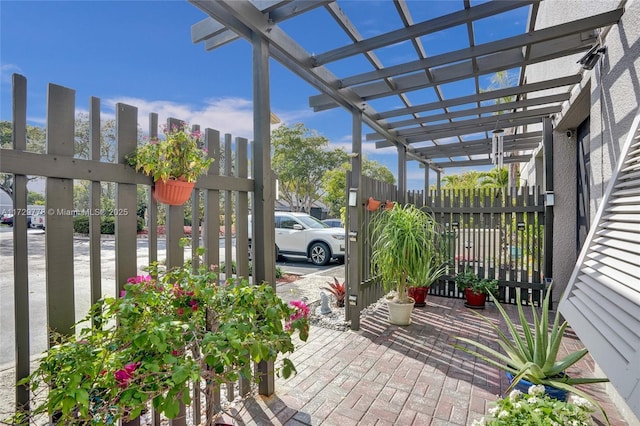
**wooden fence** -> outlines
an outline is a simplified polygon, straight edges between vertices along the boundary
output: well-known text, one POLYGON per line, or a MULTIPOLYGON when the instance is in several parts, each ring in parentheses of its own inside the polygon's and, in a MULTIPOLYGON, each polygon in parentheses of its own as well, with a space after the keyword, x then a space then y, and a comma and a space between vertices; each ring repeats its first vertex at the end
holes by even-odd
MULTIPOLYGON (((351 329, 358 330, 359 326, 360 312, 368 306, 380 299, 385 293, 381 281, 371 274, 370 263, 370 222, 374 213, 366 208, 369 197, 382 202, 397 200, 397 190, 395 185, 369 178, 361 175, 360 182, 360 201, 358 206, 357 223, 351 223, 352 220, 348 214, 346 226, 349 242, 347 246, 346 278, 347 286, 346 319, 351 321, 351 329)), ((352 188, 352 176, 350 171, 347 175, 347 188, 352 188)))
MULTIPOLYGON (((483 188, 457 191, 453 190, 431 191, 425 199, 423 191, 409 192, 408 201, 430 210, 442 227, 448 243, 449 270, 447 275, 430 287, 429 294, 460 298, 465 296, 454 285, 452 277, 466 268, 472 269, 482 278, 498 279, 500 287, 498 299, 507 303, 516 303, 516 288, 526 289, 534 304, 539 304, 543 298, 544 280, 542 275, 544 258, 543 248, 544 226, 544 196, 537 187, 524 187, 507 191, 495 188, 483 188)), ((524 302, 529 299, 523 294, 524 302)))
MULTIPOLYGON (((138 173, 126 164, 125 156, 136 148, 139 133, 137 108, 120 103, 115 106, 116 134, 114 162, 100 161, 100 99, 90 98, 90 159, 77 158, 74 148, 75 91, 50 83, 47 94, 46 153, 40 154, 26 151, 27 98, 26 79, 18 75, 13 76, 13 149, 0 150, 0 172, 14 174, 14 208, 18 211, 27 211, 27 176, 46 177, 46 262, 44 278, 29 275, 30 263, 26 221, 26 216, 15 215, 13 232, 13 279, 15 322, 15 379, 20 380, 30 373, 30 357, 39 352, 30 346, 30 336, 53 331, 69 335, 76 322, 86 315, 76 305, 88 306, 105 295, 114 296, 120 293, 128 277, 137 275, 143 265, 138 260, 137 216, 137 193, 140 186, 146 193, 148 233, 148 262, 166 259, 159 258, 158 205, 151 195, 151 178, 138 173), (84 281, 74 273, 74 244, 73 215, 63 213, 74 211, 74 180, 90 180, 90 211, 101 211, 100 198, 101 184, 107 182, 115 184, 115 212, 123 212, 115 215, 115 280, 109 286, 101 251, 100 215, 90 215, 88 242, 90 249, 90 272, 84 281), (37 280, 45 280, 46 301, 28 291, 38 285, 37 280), (87 294, 90 300, 77 300, 81 294, 87 294), (47 314, 30 316, 30 311, 47 314)), ((204 205, 204 217, 198 208, 192 208, 191 247, 182 247, 179 240, 184 237, 184 206, 166 206, 166 234, 164 242, 167 267, 183 265, 186 251, 202 247, 206 249, 204 260, 207 264, 220 264, 221 259, 237 261, 237 276, 249 276, 248 230, 249 202, 255 183, 248 176, 248 141, 225 134, 223 145, 218 131, 206 128, 204 141, 214 162, 208 174, 198 179, 191 200, 193 206, 204 205), (224 250, 220 249, 220 229, 224 230, 224 250), (232 221, 237 236, 236 245, 232 244, 232 221), (225 224, 220 227, 222 215, 225 224), (224 199, 224 209, 219 208, 224 199)), ((182 407, 178 417, 170 421, 170 425, 186 425, 186 415, 192 416, 194 425, 201 423, 200 396, 195 388, 191 407, 182 407)), ((15 406, 23 406, 28 403, 30 395, 27 387, 16 387, 15 406)), ((158 114, 149 115, 149 137, 157 136, 158 114)), ((226 399, 233 400, 235 383, 225 385, 226 399)), ((249 391, 249 384, 243 381, 238 384, 241 394, 249 391)), ((219 388, 213 401, 219 406, 221 397, 219 388)), ((160 425, 161 419, 154 413, 153 424, 160 425)), ((168 118, 168 126, 179 121, 168 118)))
MULTIPOLYGON (((432 191, 427 194, 423 191, 408 191, 406 202, 431 211, 439 224, 445 237, 448 262, 448 273, 431 286, 428 294, 454 298, 464 298, 464 292, 458 290, 453 281, 455 274, 469 268, 482 278, 493 278, 499 281, 498 300, 512 304, 516 303, 516 289, 524 289, 523 302, 541 305, 547 285, 542 274, 544 263, 544 195, 536 187, 524 187, 507 191, 494 188, 482 188, 471 190, 450 190, 432 191)), ((360 312, 385 294, 381 283, 370 273, 370 238, 369 231, 372 214, 366 207, 369 196, 381 201, 397 201, 397 190, 395 186, 362 176, 360 186, 358 210, 347 217, 347 230, 356 234, 351 236, 347 254, 347 296, 352 298, 346 314, 353 330, 359 329, 360 312), (359 224, 351 224, 355 217, 359 224)), ((347 177, 347 188, 351 188, 351 173, 347 177)))

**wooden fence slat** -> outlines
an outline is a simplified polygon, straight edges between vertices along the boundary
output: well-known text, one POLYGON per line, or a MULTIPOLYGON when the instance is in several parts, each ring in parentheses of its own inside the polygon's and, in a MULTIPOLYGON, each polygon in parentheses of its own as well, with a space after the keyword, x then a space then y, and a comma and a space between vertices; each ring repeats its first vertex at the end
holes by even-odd
MULTIPOLYGON (((69 179, 47 178, 46 183, 46 208, 47 212, 45 240, 47 304, 48 327, 52 331, 67 335, 71 334, 75 318, 73 252, 73 217, 71 213, 73 209, 73 180, 69 179)), ((47 153, 54 156, 73 157, 74 151, 73 143, 74 137, 75 91, 50 83, 48 87, 47 112, 47 153)), ((50 339, 50 345, 54 343, 50 339)))
MULTIPOLYGON (((30 338, 28 254, 26 224, 26 215, 14 214, 13 246, 14 250, 13 262, 14 274, 14 314, 16 383, 30 374, 30 338)), ((12 140, 13 150, 26 150, 27 85, 25 77, 14 74, 12 78, 13 105, 12 140)), ((14 175, 13 188, 15 213, 23 210, 26 214, 27 204, 27 177, 23 175, 14 175)), ((29 385, 20 385, 16 387, 15 401, 17 411, 29 411, 29 385)))
MULTIPOLYGON (((90 282, 91 290, 90 295, 91 305, 95 304, 102 296, 101 273, 101 215, 94 214, 89 216, 90 272, 90 282)), ((100 101, 97 97, 90 97, 89 125, 89 159, 96 161, 100 161, 101 148, 100 144, 101 140, 100 101)), ((101 203, 101 182, 97 181, 91 181, 89 185, 89 207, 91 212, 96 212, 100 211, 101 203)))

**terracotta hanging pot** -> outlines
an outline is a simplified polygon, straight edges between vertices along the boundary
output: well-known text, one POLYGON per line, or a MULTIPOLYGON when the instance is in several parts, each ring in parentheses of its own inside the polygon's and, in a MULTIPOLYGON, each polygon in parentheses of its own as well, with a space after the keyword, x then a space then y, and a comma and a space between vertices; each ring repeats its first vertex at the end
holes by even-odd
POLYGON ((381 201, 376 200, 372 197, 369 197, 367 204, 367 209, 370 211, 374 211, 378 210, 381 204, 381 201))
POLYGON ((395 202, 387 200, 386 201, 384 206, 385 210, 391 210, 395 206, 395 202))
POLYGON ((170 179, 166 181, 160 180, 156 181, 153 193, 154 199, 159 202, 170 205, 183 205, 190 197, 196 182, 190 182, 179 180, 170 179))

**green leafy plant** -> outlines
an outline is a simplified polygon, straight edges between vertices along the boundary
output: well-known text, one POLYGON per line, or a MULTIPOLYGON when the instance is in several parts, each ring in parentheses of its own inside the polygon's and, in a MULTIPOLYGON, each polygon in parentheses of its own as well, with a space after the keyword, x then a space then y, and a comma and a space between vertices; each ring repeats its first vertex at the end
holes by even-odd
POLYGON ((345 283, 340 283, 336 277, 333 276, 334 282, 326 282, 330 287, 323 287, 323 289, 329 291, 336 299, 336 305, 339 307, 344 307, 346 291, 345 283))
POLYGON ((522 426, 539 425, 543 426, 562 425, 585 426, 594 425, 590 415, 593 411, 592 405, 583 398, 572 395, 569 402, 561 401, 552 398, 545 394, 544 385, 532 385, 526 394, 516 390, 511 391, 507 397, 498 399, 495 406, 489 410, 489 416, 485 416, 481 420, 472 422, 472 426, 522 426))
POLYGON ((488 295, 493 294, 498 291, 498 281, 494 279, 478 277, 473 270, 467 267, 463 272, 456 274, 454 281, 459 290, 471 289, 475 294, 484 294, 488 295))
POLYGON ((183 180, 190 182, 196 181, 199 176, 207 172, 213 160, 209 158, 207 150, 200 143, 201 132, 197 131, 191 131, 187 123, 182 122, 179 126, 163 127, 164 139, 156 138, 141 146, 133 153, 127 156, 127 162, 138 171, 153 177, 154 181, 174 179, 183 180))
POLYGON ((496 340, 505 353, 501 353, 485 345, 468 338, 456 337, 459 341, 476 347, 479 351, 457 344, 453 346, 480 359, 493 366, 512 373, 514 377, 511 384, 505 393, 510 392, 522 378, 533 384, 546 385, 574 393, 584 398, 599 408, 603 415, 608 420, 603 408, 587 394, 574 385, 608 382, 608 378, 587 378, 569 377, 563 373, 585 356, 589 351, 585 348, 575 351, 558 360, 558 354, 564 333, 569 323, 565 321, 560 325, 560 315, 557 311, 552 326, 549 321, 549 303, 551 290, 549 286, 544 299, 540 316, 531 302, 533 326, 529 326, 523 310, 520 291, 517 291, 517 306, 520 324, 519 325, 523 331, 523 336, 518 332, 518 328, 500 303, 495 299, 495 304, 502 316, 511 337, 507 336, 498 325, 478 312, 472 311, 488 324, 498 336, 496 340))
POLYGON ((396 203, 392 209, 378 211, 372 222, 371 235, 372 245, 371 264, 373 273, 379 276, 386 291, 396 290, 395 300, 399 303, 412 303, 407 294, 407 286, 429 286, 446 272, 446 265, 440 229, 432 214, 411 204, 403 206, 396 203))
MULTIPOLYGON (((201 267, 195 272, 189 262, 178 268, 164 271, 156 262, 149 267, 150 275, 129 278, 119 298, 104 298, 92 307, 82 324, 93 324, 72 337, 63 337, 45 353, 36 370, 20 383, 30 385, 33 397, 31 416, 55 414, 61 424, 114 424, 119 419, 137 418, 151 400, 155 409, 172 419, 178 414, 179 402, 190 404, 190 385, 199 386, 206 396, 207 406, 213 406, 213 388, 223 383, 234 382, 241 376, 250 380, 258 380, 253 374, 253 362, 275 360, 277 356, 295 350, 290 336, 297 331, 303 341, 307 339, 309 309, 303 302, 293 301, 288 305, 282 301, 269 284, 251 285, 245 280, 229 280, 219 284, 217 272, 212 268, 201 267)), ((295 372, 294 364, 285 357, 276 371, 287 378, 295 372)), ((20 412, 13 422, 20 424, 28 420, 20 412)))

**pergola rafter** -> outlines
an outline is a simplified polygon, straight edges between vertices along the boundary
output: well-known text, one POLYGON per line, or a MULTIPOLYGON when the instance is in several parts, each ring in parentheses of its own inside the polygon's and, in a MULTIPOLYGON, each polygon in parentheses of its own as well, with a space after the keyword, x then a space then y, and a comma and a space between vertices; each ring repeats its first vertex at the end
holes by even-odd
POLYGON ((393 1, 403 27, 366 39, 337 1, 227 1, 191 0, 193 4, 210 16, 192 26, 193 43, 203 42, 207 51, 240 37, 250 40, 254 34, 268 41, 268 48, 271 56, 322 92, 308 100, 310 105, 316 112, 341 106, 362 115, 362 121, 375 132, 375 136, 367 135, 367 140, 376 141, 376 147, 396 146, 402 149, 407 158, 439 170, 429 156, 431 152, 414 148, 412 144, 429 141, 435 148, 443 143, 439 139, 456 137, 459 149, 447 148, 450 162, 464 155, 473 160, 464 146, 462 135, 493 130, 491 114, 500 114, 501 127, 513 127, 512 134, 525 131, 516 127, 540 122, 543 117, 556 113, 569 96, 568 92, 534 97, 532 92, 576 84, 582 77, 578 74, 527 85, 522 76, 527 65, 557 58, 590 49, 597 41, 597 29, 616 23, 624 12, 618 9, 535 31, 532 22, 537 13, 539 0, 490 1, 473 7, 468 0, 461 0, 462 8, 451 13, 416 23, 410 14, 414 5, 401 0, 393 1), (310 54, 279 27, 277 23, 323 7, 352 43, 316 54, 310 54), (478 21, 500 15, 524 7, 530 8, 527 32, 477 45, 474 25, 478 21), (422 37, 458 27, 465 25, 469 46, 428 57, 422 37), (386 67, 374 51, 408 41, 414 48, 417 59, 386 67), (485 92, 480 87, 480 77, 508 69, 520 70, 518 77, 519 85, 485 92), (372 70, 344 76, 336 76, 324 65, 361 55, 371 64, 372 70), (442 85, 472 79, 475 93, 447 100, 441 89, 442 85), (378 112, 371 105, 370 101, 394 96, 401 101, 403 108, 378 112), (411 99, 414 92, 431 88, 437 100, 428 104, 413 105, 411 99), (513 98, 499 105, 485 104, 508 97, 513 98), (455 105, 474 105, 462 110, 451 110, 455 105))

